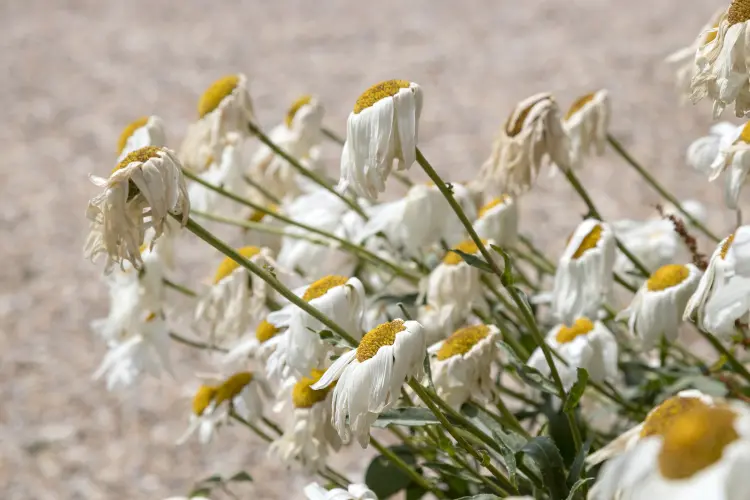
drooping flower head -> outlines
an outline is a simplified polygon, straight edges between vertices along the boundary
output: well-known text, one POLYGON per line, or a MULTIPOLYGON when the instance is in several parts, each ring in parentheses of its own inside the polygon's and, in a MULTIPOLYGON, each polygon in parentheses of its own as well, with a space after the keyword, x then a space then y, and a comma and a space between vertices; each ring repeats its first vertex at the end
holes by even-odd
POLYGON ((507 195, 501 195, 492 199, 480 208, 478 212, 478 217, 474 224, 475 229, 480 237, 484 239, 493 240, 496 244, 502 248, 514 246, 517 240, 518 234, 518 224, 519 216, 517 200, 507 195))
POLYGON ((606 90, 599 90, 580 97, 574 101, 563 118, 563 127, 569 138, 570 152, 570 164, 572 168, 580 168, 585 157, 590 155, 592 147, 595 153, 600 156, 604 153, 607 137, 611 110, 609 95, 606 90))
MULTIPOLYGON (((448 306, 456 310, 455 314, 466 314, 474 307, 484 307, 483 291, 479 269, 466 263, 461 255, 454 251, 448 251, 442 261, 421 284, 428 304, 437 309, 448 306)), ((478 255, 480 251, 476 244, 473 240, 467 240, 456 245, 455 249, 470 255, 478 255)))
POLYGON ((144 147, 151 146, 162 147, 166 145, 166 136, 163 121, 157 116, 152 115, 139 118, 127 125, 123 130, 118 140, 117 150, 118 156, 118 163, 124 159, 130 153, 144 147))

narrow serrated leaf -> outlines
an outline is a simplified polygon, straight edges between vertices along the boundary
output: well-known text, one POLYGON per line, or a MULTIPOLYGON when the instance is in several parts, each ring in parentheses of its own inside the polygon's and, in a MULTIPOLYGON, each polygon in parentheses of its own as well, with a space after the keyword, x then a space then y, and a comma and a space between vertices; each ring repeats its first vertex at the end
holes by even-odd
POLYGON ((566 497, 566 487, 563 460, 560 452, 550 437, 546 436, 537 436, 528 442, 519 453, 532 459, 537 465, 542 475, 545 487, 553 500, 561 500, 566 497))
POLYGON ((566 500, 574 500, 575 496, 579 489, 580 489, 585 485, 593 481, 593 478, 582 478, 577 481, 573 486, 570 491, 566 500))

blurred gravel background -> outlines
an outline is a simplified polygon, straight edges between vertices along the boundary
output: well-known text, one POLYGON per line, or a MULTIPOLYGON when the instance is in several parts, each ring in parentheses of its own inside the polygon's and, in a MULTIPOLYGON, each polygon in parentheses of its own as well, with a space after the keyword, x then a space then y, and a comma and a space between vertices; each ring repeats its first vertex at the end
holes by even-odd
MULTIPOLYGON (((247 72, 261 122, 269 127, 280 121, 288 103, 302 93, 314 92, 327 104, 327 125, 340 132, 357 95, 371 84, 393 77, 420 82, 425 94, 420 143, 425 154, 450 180, 468 179, 489 153, 492 136, 518 100, 537 91, 551 90, 565 107, 577 96, 603 86, 609 89, 614 100, 613 131, 629 149, 681 198, 694 197, 708 204, 714 229, 726 231, 734 217, 722 208, 719 186, 710 185, 684 165, 684 150, 710 125, 709 105, 679 107, 671 73, 662 63, 664 56, 690 41, 719 3, 706 0, 657 2, 645 0, 514 1, 386 0, 374 3, 344 1, 199 1, 3 0, 0 4, 0 102, 5 125, 0 128, 0 485, 2 499, 157 499, 187 491, 192 480, 217 472, 249 471, 257 480, 239 493, 242 498, 299 498, 306 479, 267 461, 260 442, 229 431, 205 450, 194 444, 178 448, 173 443, 185 427, 194 368, 189 352, 175 345, 178 379, 148 380, 131 392, 111 394, 90 378, 105 350, 89 331, 89 321, 106 313, 106 291, 99 279, 101 268, 83 260, 81 250, 87 227, 83 212, 95 188, 86 181, 88 172, 107 173, 113 164, 116 139, 122 126, 142 114, 158 113, 167 121, 172 147, 176 147, 188 122, 195 118, 195 101, 205 86, 224 73, 247 72)), ((659 198, 611 153, 589 164, 582 176, 606 218, 646 217, 659 198)), ((554 255, 577 222, 584 207, 560 177, 546 180, 522 202, 522 226, 554 255)), ((196 280, 207 275, 218 257, 187 237, 180 264, 196 266, 196 280)), ((336 150, 329 149, 330 168, 337 172, 336 150)))

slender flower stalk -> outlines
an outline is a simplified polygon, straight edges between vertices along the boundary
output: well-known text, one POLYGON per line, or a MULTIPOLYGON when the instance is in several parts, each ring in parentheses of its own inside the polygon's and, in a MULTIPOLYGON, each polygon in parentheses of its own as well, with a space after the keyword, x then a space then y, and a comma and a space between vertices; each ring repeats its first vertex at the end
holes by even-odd
POLYGON ((172 281, 166 278, 161 278, 164 285, 179 292, 188 297, 195 298, 198 296, 197 292, 184 285, 179 284, 172 281))
POLYGON ((326 240, 313 237, 304 233, 296 233, 290 232, 281 227, 258 222, 221 216, 211 213, 192 209, 191 214, 209 220, 245 229, 294 238, 300 239, 324 246, 330 246, 331 242, 326 240))
POLYGON ((225 353, 229 351, 224 348, 208 344, 201 342, 188 339, 178 334, 173 332, 169 332, 169 337, 173 340, 177 342, 194 348, 206 350, 210 350, 225 353))
POLYGON ((437 497, 441 499, 445 499, 447 498, 444 492, 428 481, 420 474, 405 462, 396 454, 391 450, 386 447, 375 438, 371 436, 370 439, 370 443, 386 458, 405 473, 417 484, 424 489, 431 492, 437 497))
POLYGON ((282 204, 282 200, 281 200, 259 183, 255 181, 248 175, 243 175, 243 179, 244 179, 246 183, 255 189, 260 193, 269 201, 279 206, 282 204))

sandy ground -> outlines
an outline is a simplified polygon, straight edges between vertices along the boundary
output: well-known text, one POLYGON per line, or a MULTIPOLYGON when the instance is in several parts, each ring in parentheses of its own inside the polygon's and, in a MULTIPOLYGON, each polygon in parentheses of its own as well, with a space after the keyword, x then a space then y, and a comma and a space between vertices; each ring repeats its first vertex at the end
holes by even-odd
MULTIPOLYGON (((67 0, 7 0, 0 3, 0 103, 5 125, 0 128, 0 399, 0 490, 3 499, 155 499, 187 491, 193 479, 245 469, 257 480, 239 493, 245 498, 299 498, 305 478, 266 461, 260 442, 230 430, 207 450, 193 444, 176 449, 174 442, 185 426, 193 365, 190 353, 176 346, 178 380, 147 381, 129 393, 109 393, 90 377, 103 355, 103 346, 90 334, 88 323, 106 312, 106 292, 99 278, 101 267, 82 260, 81 249, 87 226, 83 214, 87 200, 95 191, 85 176, 110 171, 119 128, 139 115, 157 113, 166 119, 174 146, 194 114, 197 96, 207 84, 225 73, 243 71, 248 74, 261 123, 270 127, 280 120, 288 103, 302 93, 315 92, 327 106, 329 127, 343 132, 347 114, 358 94, 372 83, 389 78, 407 78, 423 85, 425 100, 420 140, 423 151, 450 180, 468 179, 489 153, 491 139, 517 100, 538 91, 551 90, 565 106, 576 96, 600 87, 609 88, 614 100, 613 132, 677 195, 706 201, 714 228, 725 231, 734 217, 721 207, 720 190, 684 167, 684 148, 711 124, 708 105, 680 107, 662 57, 691 40, 717 4, 704 0, 689 3, 637 0, 523 1, 384 0, 375 4, 337 0, 183 2, 67 0)), ((606 217, 645 217, 659 198, 611 153, 606 158, 591 162, 582 176, 606 217)), ((584 208, 560 177, 546 180, 522 202, 522 225, 554 254, 584 208)), ((217 257, 187 237, 180 262, 197 266, 198 277, 208 274, 217 257)), ((332 172, 337 168, 335 151, 329 151, 332 172)))

